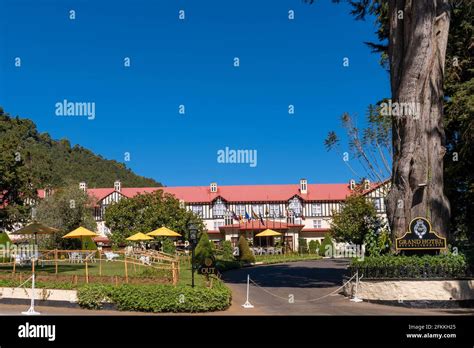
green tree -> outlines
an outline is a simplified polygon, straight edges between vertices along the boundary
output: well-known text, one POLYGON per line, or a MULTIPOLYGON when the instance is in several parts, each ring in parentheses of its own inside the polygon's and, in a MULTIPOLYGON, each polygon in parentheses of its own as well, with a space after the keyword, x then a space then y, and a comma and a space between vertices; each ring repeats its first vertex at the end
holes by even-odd
POLYGON ((255 261, 255 257, 251 251, 248 243, 246 239, 243 235, 240 235, 238 243, 239 253, 239 257, 240 261, 248 263, 254 263, 255 261))
POLYGON ((334 252, 334 245, 332 241, 331 235, 328 233, 326 233, 324 238, 320 246, 319 253, 320 256, 333 256, 334 252))
POLYGON ((105 212, 105 222, 107 227, 111 229, 111 240, 116 245, 125 243, 125 238, 137 232, 141 232, 146 233, 163 226, 165 226, 183 235, 184 238, 189 239, 189 223, 195 224, 200 234, 204 229, 204 225, 201 219, 193 213, 180 206, 179 201, 173 195, 165 193, 160 189, 151 193, 140 194, 132 198, 122 200, 109 206, 105 212))
POLYGON ((341 209, 339 213, 334 212, 333 218, 330 224, 330 230, 333 237, 339 242, 346 242, 358 244, 362 244, 365 235, 378 227, 379 223, 374 206, 370 200, 361 194, 355 193, 347 198, 345 202, 341 204, 341 209))
POLYGON ((222 256, 223 260, 227 261, 234 260, 232 244, 230 241, 227 240, 223 242, 222 247, 222 256))
POLYGON ((93 203, 92 199, 75 185, 54 190, 52 195, 40 200, 36 208, 36 220, 52 227, 59 229, 59 232, 51 236, 39 236, 40 246, 48 248, 54 248, 58 247, 67 249, 70 248, 81 248, 81 241, 78 239, 63 239, 62 236, 78 227, 82 226, 93 231, 96 231, 96 223, 93 216, 93 203))
POLYGON ((195 250, 195 257, 196 261, 200 264, 201 263, 207 258, 215 259, 215 250, 212 242, 210 242, 208 235, 205 231, 204 233, 201 233, 201 236, 195 250))

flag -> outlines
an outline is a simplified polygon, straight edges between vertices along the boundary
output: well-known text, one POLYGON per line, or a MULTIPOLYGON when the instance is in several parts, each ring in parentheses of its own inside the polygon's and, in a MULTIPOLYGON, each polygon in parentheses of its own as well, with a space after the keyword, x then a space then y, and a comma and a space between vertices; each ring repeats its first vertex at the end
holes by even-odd
POLYGON ((259 216, 255 213, 253 209, 252 210, 252 218, 256 220, 260 219, 259 218, 259 216))
POLYGON ((232 215, 233 219, 239 221, 240 219, 236 214, 236 213, 232 211, 232 215))
POLYGON ((269 214, 268 205, 267 207, 266 205, 265 210, 265 216, 267 216, 268 218, 269 214))
POLYGON ((265 225, 263 218, 261 213, 260 214, 259 216, 260 220, 261 224, 262 222, 262 225, 265 225))
POLYGON ((245 219, 246 219, 250 221, 251 219, 251 218, 247 212, 245 210, 245 219))

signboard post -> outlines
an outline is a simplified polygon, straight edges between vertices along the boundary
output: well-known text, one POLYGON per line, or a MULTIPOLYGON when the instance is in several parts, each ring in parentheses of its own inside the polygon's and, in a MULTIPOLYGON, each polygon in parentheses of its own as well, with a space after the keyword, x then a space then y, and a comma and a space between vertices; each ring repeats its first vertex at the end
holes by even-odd
POLYGON ((416 217, 410 222, 409 229, 402 237, 396 239, 396 250, 405 250, 409 251, 424 250, 446 250, 447 248, 446 238, 439 236, 436 232, 432 230, 430 222, 426 218, 420 217, 416 217))

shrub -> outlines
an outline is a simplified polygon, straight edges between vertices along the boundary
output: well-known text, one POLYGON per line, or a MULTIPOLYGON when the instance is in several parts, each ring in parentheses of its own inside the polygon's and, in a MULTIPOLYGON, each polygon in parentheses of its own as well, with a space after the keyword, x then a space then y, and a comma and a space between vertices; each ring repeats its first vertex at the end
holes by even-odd
POLYGON ((205 233, 202 233, 198 243, 195 250, 195 258, 196 262, 200 264, 201 263, 203 262, 205 258, 210 258, 214 259, 215 255, 215 249, 212 244, 209 240, 208 234, 204 232, 205 233))
POLYGON ((312 254, 319 254, 320 244, 321 243, 317 240, 311 240, 309 243, 309 252, 312 254))
POLYGON ((247 241, 242 234, 239 238, 238 244, 239 252, 239 257, 240 261, 248 263, 254 263, 255 261, 255 257, 251 251, 247 241))
POLYGON ((308 246, 306 238, 299 238, 298 241, 299 249, 298 247, 300 255, 301 254, 304 254, 308 253, 308 246))
POLYGON ((162 242, 162 249, 164 253, 171 254, 175 254, 176 250, 176 248, 173 242, 170 238, 164 238, 162 242))
POLYGON ((11 245, 11 241, 7 233, 5 232, 0 232, 0 245, 4 247, 8 246, 6 245, 11 245))
POLYGON ((226 240, 226 241, 223 242, 222 247, 222 259, 227 261, 231 261, 234 260, 232 244, 231 242, 226 240))
POLYGON ((95 242, 93 241, 91 237, 86 237, 82 239, 82 250, 97 250, 97 246, 95 242))
POLYGON ((329 233, 326 233, 324 238, 320 246, 319 251, 319 255, 322 256, 332 256, 334 251, 334 246, 331 237, 329 233), (330 248, 328 247, 326 246, 330 246, 330 248))
POLYGON ((393 255, 369 256, 362 259, 353 259, 349 268, 351 273, 354 274, 358 271, 360 275, 364 275, 365 278, 403 278, 414 279, 437 278, 461 278, 469 276, 469 266, 464 255, 461 254, 457 255, 449 254, 447 255, 433 255, 413 256, 393 255))
POLYGON ((150 312, 204 312, 221 310, 225 310, 230 306, 231 300, 231 291, 221 282, 216 280, 215 286, 211 288, 198 287, 192 288, 185 286, 157 285, 129 285, 111 286, 89 285, 81 287, 78 292, 79 303, 83 308, 96 309, 102 308, 102 300, 108 300, 115 304, 119 310, 150 312))
POLYGON ((383 254, 388 253, 390 249, 391 243, 390 235, 386 227, 381 227, 378 231, 372 230, 367 233, 364 238, 365 249, 367 256, 375 256, 383 254))

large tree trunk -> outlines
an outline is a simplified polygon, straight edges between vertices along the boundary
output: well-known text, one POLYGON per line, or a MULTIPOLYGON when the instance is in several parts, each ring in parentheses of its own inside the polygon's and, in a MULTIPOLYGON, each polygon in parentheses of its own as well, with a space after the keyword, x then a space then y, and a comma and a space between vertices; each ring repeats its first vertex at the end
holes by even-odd
POLYGON ((444 193, 443 186, 443 157, 445 153, 444 143, 445 139, 443 124, 443 78, 450 17, 450 7, 447 0, 389 0, 390 34, 389 51, 392 103, 408 103, 419 106, 418 113, 414 116, 405 115, 393 116, 393 167, 391 189, 387 197, 387 212, 393 238, 399 237, 407 231, 411 219, 418 216, 425 217, 432 221, 432 229, 442 236, 447 235, 450 212, 449 202, 444 193))

